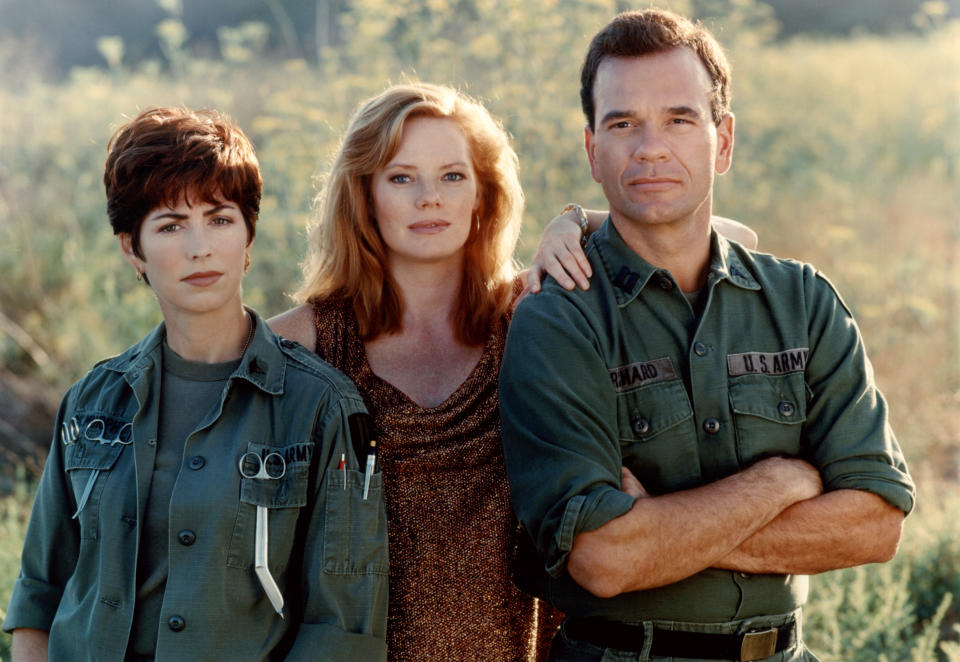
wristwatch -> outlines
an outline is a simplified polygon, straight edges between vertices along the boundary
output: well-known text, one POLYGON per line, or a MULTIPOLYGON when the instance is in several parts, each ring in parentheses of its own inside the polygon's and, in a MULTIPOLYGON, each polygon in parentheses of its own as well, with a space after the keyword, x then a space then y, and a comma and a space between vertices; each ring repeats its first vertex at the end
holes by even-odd
POLYGON ((589 234, 589 223, 585 212, 581 206, 575 203, 569 203, 561 209, 560 216, 571 210, 575 211, 578 218, 581 234, 580 242, 582 247, 586 245, 589 234))

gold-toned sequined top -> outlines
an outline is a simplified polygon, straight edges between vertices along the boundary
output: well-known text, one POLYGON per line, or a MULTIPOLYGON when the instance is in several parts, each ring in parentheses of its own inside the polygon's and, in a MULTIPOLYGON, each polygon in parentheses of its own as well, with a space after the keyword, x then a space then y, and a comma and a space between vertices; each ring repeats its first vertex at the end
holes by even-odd
POLYGON ((494 324, 479 362, 465 381, 439 407, 423 408, 371 371, 351 305, 342 301, 313 301, 318 355, 353 379, 378 429, 378 457, 384 474, 390 559, 390 592, 387 643, 390 662, 424 661, 463 662, 503 662, 544 660, 561 615, 550 607, 514 587, 509 568, 517 524, 512 513, 501 445, 497 383, 509 318, 505 317, 494 324))

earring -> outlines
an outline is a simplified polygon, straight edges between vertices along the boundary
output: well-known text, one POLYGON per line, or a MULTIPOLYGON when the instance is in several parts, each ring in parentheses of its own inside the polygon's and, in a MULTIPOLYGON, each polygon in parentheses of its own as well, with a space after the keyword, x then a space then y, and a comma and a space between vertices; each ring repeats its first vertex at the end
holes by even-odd
POLYGON ((143 281, 144 273, 141 271, 137 270, 137 280, 138 282, 142 282, 143 281))
POLYGON ((248 252, 245 256, 244 272, 245 274, 248 270, 250 266, 251 262, 249 253, 248 252))

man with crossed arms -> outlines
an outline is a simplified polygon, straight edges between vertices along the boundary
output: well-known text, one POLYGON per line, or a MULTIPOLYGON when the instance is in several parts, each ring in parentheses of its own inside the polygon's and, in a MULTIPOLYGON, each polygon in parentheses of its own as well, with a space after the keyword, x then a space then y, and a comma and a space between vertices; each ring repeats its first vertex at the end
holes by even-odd
POLYGON ((585 144, 592 174, 609 201, 610 217, 590 239, 586 252, 593 274, 589 290, 566 291, 552 281, 518 305, 510 330, 501 374, 500 395, 506 461, 516 513, 544 562, 546 599, 568 615, 551 650, 551 660, 816 660, 801 642, 800 613, 811 574, 890 559, 897 550, 904 516, 914 504, 914 487, 892 430, 855 322, 831 284, 811 266, 751 251, 710 231, 713 179, 731 166, 735 120, 729 109, 729 68, 719 45, 705 29, 669 12, 648 10, 621 14, 593 38, 583 67, 581 97, 587 120, 585 144))

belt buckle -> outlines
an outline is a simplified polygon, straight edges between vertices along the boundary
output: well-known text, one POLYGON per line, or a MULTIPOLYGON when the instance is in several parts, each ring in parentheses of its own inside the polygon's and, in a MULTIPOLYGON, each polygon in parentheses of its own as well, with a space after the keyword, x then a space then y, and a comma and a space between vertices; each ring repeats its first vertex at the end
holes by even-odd
POLYGON ((766 630, 747 632, 743 637, 741 645, 740 658, 741 662, 747 662, 761 660, 770 657, 776 653, 776 646, 778 635, 778 629, 774 627, 766 630))

